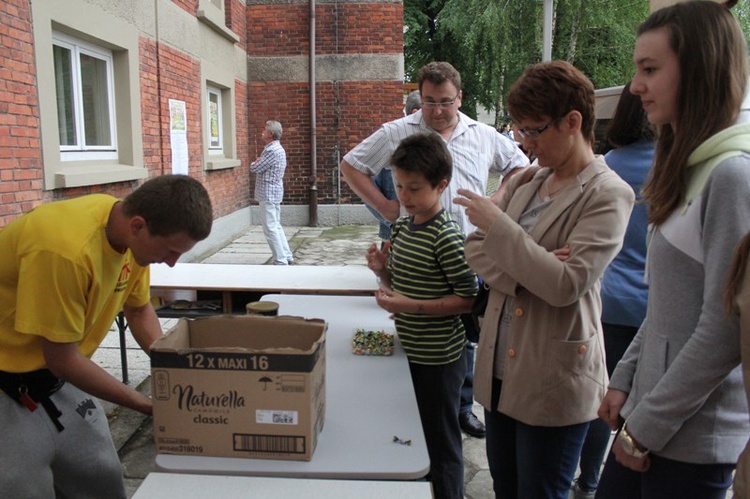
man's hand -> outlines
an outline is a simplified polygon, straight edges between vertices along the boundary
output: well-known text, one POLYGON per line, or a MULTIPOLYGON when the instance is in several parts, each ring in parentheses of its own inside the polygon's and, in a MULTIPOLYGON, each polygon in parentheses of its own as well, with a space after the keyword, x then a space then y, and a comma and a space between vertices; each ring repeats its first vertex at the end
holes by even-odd
POLYGON ((56 343, 40 337, 43 353, 48 369, 57 377, 74 385, 81 390, 91 395, 104 400, 133 409, 148 415, 152 414, 152 404, 150 399, 119 381, 94 362, 79 352, 77 343, 56 343))
POLYGON ((400 214, 400 203, 396 200, 391 200, 385 199, 385 200, 382 206, 382 211, 379 209, 379 213, 387 220, 392 223, 393 223, 399 218, 400 214))
POLYGON ((465 189, 459 189, 457 192, 461 197, 454 198, 454 203, 466 207, 465 213, 472 224, 486 233, 489 229, 492 223, 503 214, 503 211, 490 199, 465 189))
POLYGON ((508 182, 512 176, 522 171, 525 168, 515 168, 504 175, 497 190, 490 197, 490 198, 494 204, 499 205, 500 202, 508 185, 508 182))
POLYGON ((132 335, 144 352, 150 355, 150 348, 153 343, 162 336, 162 328, 158 317, 152 304, 150 302, 140 307, 124 306, 123 311, 132 335))
POLYGON ((393 222, 398 218, 400 213, 399 204, 398 200, 388 200, 372 181, 371 176, 356 169, 346 161, 341 161, 341 172, 344 179, 354 192, 365 202, 376 210, 388 221, 393 222))

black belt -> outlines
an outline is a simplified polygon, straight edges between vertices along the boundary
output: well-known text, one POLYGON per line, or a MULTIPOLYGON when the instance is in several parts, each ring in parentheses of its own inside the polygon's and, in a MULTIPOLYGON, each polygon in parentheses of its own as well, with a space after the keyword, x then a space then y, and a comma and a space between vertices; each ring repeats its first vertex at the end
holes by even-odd
POLYGON ((65 382, 54 376, 47 368, 35 371, 23 373, 11 373, 0 370, 0 389, 7 395, 20 404, 27 408, 30 412, 34 412, 40 403, 59 431, 63 431, 64 427, 59 420, 62 413, 49 398, 63 386, 65 382))

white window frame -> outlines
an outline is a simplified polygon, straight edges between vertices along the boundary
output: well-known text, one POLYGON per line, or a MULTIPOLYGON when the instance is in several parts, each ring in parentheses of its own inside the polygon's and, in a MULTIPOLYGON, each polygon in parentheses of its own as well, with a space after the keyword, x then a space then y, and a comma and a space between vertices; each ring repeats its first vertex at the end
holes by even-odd
POLYGON ((35 0, 30 3, 33 23, 34 53, 38 84, 40 136, 42 155, 43 189, 47 191, 132 181, 148 178, 149 171, 145 164, 141 106, 140 51, 143 30, 108 10, 96 7, 88 0, 35 0), (115 159, 95 159, 88 154, 85 160, 63 161, 60 140, 53 44, 53 32, 63 34, 111 52, 114 95, 112 102, 116 110, 116 139, 117 149, 115 159))
POLYGON ((207 85, 206 101, 206 105, 207 139, 209 155, 219 155, 224 156, 224 115, 222 97, 222 90, 217 87, 211 85, 207 85), (215 96, 217 104, 216 116, 218 127, 218 144, 214 145, 211 127, 212 122, 211 101, 211 96, 215 96))
POLYGON ((114 88, 113 57, 112 51, 59 32, 53 31, 52 36, 53 44, 71 51, 71 71, 75 124, 76 146, 60 145, 61 161, 113 160, 118 158, 116 119, 114 102, 115 98, 114 88), (106 66, 106 78, 109 130, 111 144, 100 146, 89 145, 85 144, 85 135, 83 113, 83 101, 82 97, 80 55, 87 55, 104 61, 106 66))
POLYGON ((234 168, 241 165, 237 151, 237 125, 234 75, 226 69, 214 66, 211 62, 204 60, 201 67, 202 73, 202 115, 204 158, 204 169, 208 171, 234 168), (220 107, 218 110, 219 116, 221 148, 213 147, 211 143, 211 133, 210 98, 212 94, 219 96, 220 107))

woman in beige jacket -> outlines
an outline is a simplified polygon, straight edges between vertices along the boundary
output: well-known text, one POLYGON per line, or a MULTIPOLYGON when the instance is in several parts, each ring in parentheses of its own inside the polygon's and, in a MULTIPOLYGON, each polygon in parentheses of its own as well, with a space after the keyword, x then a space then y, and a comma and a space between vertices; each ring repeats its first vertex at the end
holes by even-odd
POLYGON ((475 193, 459 191, 464 198, 455 201, 465 206, 470 220, 479 228, 466 242, 466 259, 491 289, 477 352, 474 387, 476 399, 485 407, 487 453, 497 498, 567 498, 589 422, 595 419, 607 382, 600 317, 599 278, 620 247, 634 199, 633 191, 590 148, 594 118, 594 95, 592 83, 579 71, 566 62, 557 61, 530 66, 512 88, 507 103, 524 148, 537 158, 540 167, 532 175, 521 173, 510 180, 499 207, 475 193))

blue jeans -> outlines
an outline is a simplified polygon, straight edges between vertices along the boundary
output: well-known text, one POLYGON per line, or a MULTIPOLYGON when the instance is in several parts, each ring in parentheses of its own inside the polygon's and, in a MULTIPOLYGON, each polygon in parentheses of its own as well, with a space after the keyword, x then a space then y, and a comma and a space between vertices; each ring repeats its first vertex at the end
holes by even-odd
POLYGON ((449 364, 441 365, 422 365, 409 362, 411 375, 430 460, 430 479, 435 499, 464 499, 464 475, 461 431, 458 418, 459 410, 459 393, 465 372, 466 361, 463 354, 459 359, 449 364))
MULTIPOLYGON (((611 436, 611 430, 607 424, 599 418, 591 422, 583 447, 580 460, 580 474, 578 478, 578 485, 585 490, 593 490, 597 488, 601 468, 611 436)), ((607 370, 610 378, 614 370, 638 331, 638 327, 602 323, 603 327, 607 370)))
MULTIPOLYGON (((485 410, 486 437, 487 455, 496 498, 553 499, 567 499, 570 486, 576 470, 581 449, 589 424, 585 423, 559 427, 547 427, 527 425, 495 410, 485 410)), ((493 383, 492 408, 496 408, 502 387, 502 380, 495 379, 493 383)))
POLYGON ((652 455, 650 469, 644 473, 637 472, 623 466, 616 462, 614 455, 610 452, 596 492, 596 499, 656 499, 669 498, 692 499, 724 499, 728 488, 732 483, 732 474, 735 464, 700 464, 686 463, 652 455))
MULTIPOLYGON (((381 192, 386 199, 393 200, 397 199, 395 188, 392 175, 392 170, 389 168, 382 168, 380 172, 372 177, 372 181, 381 192)), ((379 223, 379 236, 382 241, 386 241, 390 240, 391 232, 391 223, 381 216, 379 212, 369 205, 365 205, 368 209, 377 219, 379 223)))

